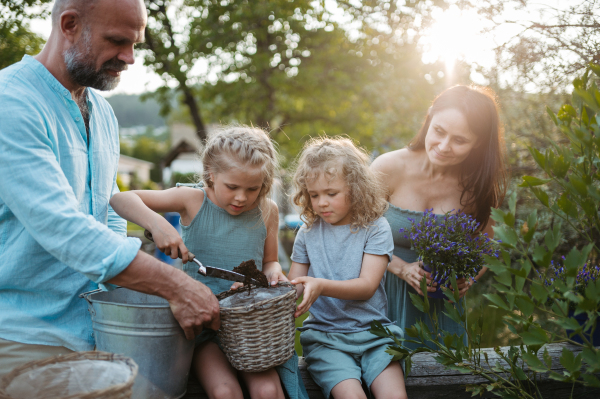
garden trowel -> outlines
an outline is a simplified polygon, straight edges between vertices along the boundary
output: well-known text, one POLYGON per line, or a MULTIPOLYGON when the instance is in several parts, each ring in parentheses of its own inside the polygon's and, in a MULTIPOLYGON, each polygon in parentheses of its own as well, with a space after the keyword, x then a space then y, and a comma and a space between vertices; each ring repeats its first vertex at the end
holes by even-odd
MULTIPOLYGON (((246 280, 246 276, 242 274, 228 270, 204 265, 190 252, 188 252, 188 260, 196 263, 199 267, 198 273, 204 276, 211 277, 237 282, 243 282, 246 280)), ((144 236, 149 240, 154 242, 152 235, 152 233, 145 229, 144 236)), ((251 283, 258 286, 261 284, 254 279, 250 279, 251 283)), ((183 256, 179 250, 178 255, 180 259, 183 256)))

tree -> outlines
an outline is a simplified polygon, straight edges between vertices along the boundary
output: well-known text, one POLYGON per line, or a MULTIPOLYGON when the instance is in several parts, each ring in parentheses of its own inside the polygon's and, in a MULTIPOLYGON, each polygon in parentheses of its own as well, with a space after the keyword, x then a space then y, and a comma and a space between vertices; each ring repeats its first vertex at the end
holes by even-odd
POLYGON ((358 10, 348 11, 344 23, 320 2, 275 0, 249 4, 248 0, 188 0, 181 2, 147 1, 150 14, 147 35, 146 63, 162 75, 166 85, 155 93, 168 111, 171 86, 179 92, 189 112, 189 118, 201 132, 206 120, 214 122, 237 122, 256 125, 270 129, 284 154, 293 158, 307 137, 322 134, 346 134, 370 148, 400 146, 416 132, 432 98, 443 88, 443 81, 437 77, 442 69, 440 64, 424 65, 413 32, 418 28, 415 19, 422 10, 415 6, 412 13, 387 15, 387 24, 364 17, 369 11, 361 7, 361 26, 356 33, 351 21, 358 19, 358 10), (200 64, 204 72, 197 73, 200 64), (199 117, 202 103, 203 118, 199 117))
POLYGON ((596 0, 576 0, 568 2, 541 3, 530 0, 511 0, 507 1, 487 0, 483 1, 465 1, 469 6, 476 7, 482 15, 494 22, 493 31, 510 25, 520 27, 519 31, 508 40, 496 47, 497 65, 484 73, 492 81, 501 79, 504 85, 508 84, 518 90, 555 91, 565 92, 569 83, 591 62, 600 62, 600 2, 596 0))
POLYGON ((0 0, 0 37, 3 39, 0 42, 0 70, 16 62, 20 61, 24 54, 37 54, 42 48, 45 42, 44 39, 33 33, 29 29, 27 21, 33 18, 46 16, 48 12, 48 5, 52 0, 0 0))

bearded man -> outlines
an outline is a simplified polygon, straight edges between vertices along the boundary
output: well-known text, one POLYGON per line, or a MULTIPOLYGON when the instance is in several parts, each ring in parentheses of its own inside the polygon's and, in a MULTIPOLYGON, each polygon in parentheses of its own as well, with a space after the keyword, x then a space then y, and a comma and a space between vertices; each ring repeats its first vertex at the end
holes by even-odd
MULTIPOLYGON (((95 289, 99 284, 110 283, 166 298, 189 340, 201 332, 203 326, 217 330, 220 324, 218 302, 207 287, 178 270, 163 263, 140 251, 140 240, 126 237, 126 223, 109 208, 109 198, 117 191, 116 178, 119 154, 118 124, 110 105, 95 90, 111 90, 118 85, 121 72, 134 62, 134 44, 142 41, 147 18, 143 0, 57 0, 52 11, 52 33, 42 52, 34 57, 25 56, 23 60, 0 71, 0 377, 24 362, 71 352, 94 349, 94 341, 86 301, 78 298, 79 293, 95 289)), ((178 254, 175 246, 170 253, 178 254)))

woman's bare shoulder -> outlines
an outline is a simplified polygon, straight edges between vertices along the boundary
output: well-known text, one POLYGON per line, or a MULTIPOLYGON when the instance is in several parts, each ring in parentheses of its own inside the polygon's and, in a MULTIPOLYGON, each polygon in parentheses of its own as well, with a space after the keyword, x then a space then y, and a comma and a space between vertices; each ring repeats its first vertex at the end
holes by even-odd
POLYGON ((409 165, 414 157, 414 152, 406 148, 393 151, 381 155, 373 161, 372 166, 373 170, 377 171, 385 175, 396 175, 403 172, 408 164, 409 165))

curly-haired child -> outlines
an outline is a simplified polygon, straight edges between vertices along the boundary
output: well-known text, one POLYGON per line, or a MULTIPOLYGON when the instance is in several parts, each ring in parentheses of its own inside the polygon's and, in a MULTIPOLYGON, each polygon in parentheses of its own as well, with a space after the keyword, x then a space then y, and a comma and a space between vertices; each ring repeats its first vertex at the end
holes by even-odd
MULTIPOLYGON (((196 265, 188 261, 188 249, 206 264, 230 270, 245 260, 253 259, 262 269, 272 284, 286 279, 278 262, 278 210, 276 204, 268 198, 277 168, 277 153, 267 133, 260 129, 246 126, 227 126, 213 133, 206 143, 202 154, 203 170, 203 186, 191 187, 184 186, 161 191, 132 191, 116 194, 110 202, 114 210, 123 217, 149 230, 158 248, 175 259, 181 253, 186 273, 204 283, 216 294, 229 289, 232 283, 220 279, 200 276, 196 265), (155 212, 179 212, 181 217, 182 237, 163 217, 155 212)), ((297 374, 297 357, 290 359, 290 364, 256 373, 238 372, 233 368, 220 348, 215 331, 206 329, 196 337, 193 365, 200 382, 210 398, 243 398, 243 392, 237 377, 244 381, 252 398, 284 398, 280 376, 291 398, 307 398, 305 389, 290 374, 297 374)))
POLYGON ((292 256, 292 268, 288 276, 303 299, 296 311, 296 317, 310 310, 310 316, 302 323, 300 338, 309 372, 327 398, 366 398, 361 382, 362 380, 376 398, 406 398, 402 367, 385 350, 394 341, 371 334, 368 330, 373 319, 380 322, 401 338, 404 332, 387 318, 387 305, 384 287, 384 274, 393 252, 393 241, 390 227, 383 215, 387 208, 385 192, 377 176, 369 168, 369 157, 346 138, 317 138, 307 143, 300 157, 293 180, 295 190, 293 202, 301 208, 301 216, 305 223, 297 233, 292 256))

